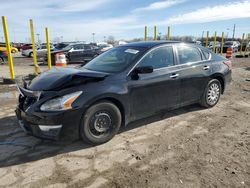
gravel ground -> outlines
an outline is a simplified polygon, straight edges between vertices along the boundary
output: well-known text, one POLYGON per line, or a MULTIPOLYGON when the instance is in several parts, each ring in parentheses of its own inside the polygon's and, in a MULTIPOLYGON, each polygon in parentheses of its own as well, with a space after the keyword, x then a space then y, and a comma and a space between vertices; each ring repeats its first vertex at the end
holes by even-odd
MULTIPOLYGON (((85 144, 80 141, 74 142, 58 142, 46 141, 25 135, 18 125, 14 113, 17 94, 13 86, 0 85, 0 187, 99 187, 103 188, 122 187, 228 187, 250 187, 250 81, 246 81, 250 76, 250 58, 243 59, 233 59, 234 66, 233 71, 233 82, 227 89, 220 101, 214 108, 206 109, 194 105, 170 112, 160 114, 134 123, 127 127, 122 129, 118 135, 108 143, 94 147, 85 144)), ((16 69, 22 74, 32 70, 32 66, 17 63, 16 69)), ((1 74, 8 71, 6 65, 0 66, 1 74)))

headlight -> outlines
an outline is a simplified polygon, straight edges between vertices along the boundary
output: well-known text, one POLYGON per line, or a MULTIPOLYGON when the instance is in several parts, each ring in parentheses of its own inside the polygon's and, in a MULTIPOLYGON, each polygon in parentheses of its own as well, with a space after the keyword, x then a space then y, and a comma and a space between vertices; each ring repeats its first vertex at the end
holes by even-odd
POLYGON ((58 111, 67 110, 72 108, 72 103, 81 95, 82 91, 77 91, 79 92, 76 92, 62 96, 62 97, 55 98, 48 101, 41 105, 40 109, 42 110, 40 111, 58 111))

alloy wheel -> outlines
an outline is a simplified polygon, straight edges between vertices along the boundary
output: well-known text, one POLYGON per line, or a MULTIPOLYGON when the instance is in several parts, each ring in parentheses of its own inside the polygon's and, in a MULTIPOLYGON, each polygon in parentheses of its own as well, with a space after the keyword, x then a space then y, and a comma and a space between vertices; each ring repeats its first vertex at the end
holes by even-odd
POLYGON ((220 88, 218 84, 216 83, 212 83, 209 87, 207 94, 207 103, 210 105, 212 105, 216 104, 219 99, 220 93, 220 88))

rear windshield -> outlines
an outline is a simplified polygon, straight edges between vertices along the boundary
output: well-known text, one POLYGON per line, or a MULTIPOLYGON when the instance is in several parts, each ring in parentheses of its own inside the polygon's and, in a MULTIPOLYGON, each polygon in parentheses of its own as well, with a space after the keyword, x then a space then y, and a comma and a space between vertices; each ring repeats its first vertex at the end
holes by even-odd
POLYGON ((90 70, 92 70, 102 72, 115 73, 120 72, 124 70, 139 58, 143 55, 146 50, 146 48, 138 47, 120 46, 112 49, 100 55, 85 65, 83 68, 90 70))

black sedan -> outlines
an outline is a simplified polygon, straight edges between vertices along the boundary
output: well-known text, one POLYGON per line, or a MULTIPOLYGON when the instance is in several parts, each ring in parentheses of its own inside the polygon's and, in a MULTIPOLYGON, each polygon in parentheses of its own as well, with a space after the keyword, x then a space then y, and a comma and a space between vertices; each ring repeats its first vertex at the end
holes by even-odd
MULTIPOLYGON (((91 60, 95 57, 96 57, 101 53, 98 47, 91 44, 77 43, 71 43, 73 44, 69 44, 65 47, 59 50, 54 50, 51 54, 52 61, 52 65, 55 65, 55 55, 58 53, 65 53, 67 60, 68 63, 74 63, 79 62, 83 64, 87 64, 85 63, 91 60)), ((47 59, 46 60, 47 62, 47 59)))
POLYGON ((69 136, 75 138, 81 138, 85 141, 92 144, 100 144, 108 141, 118 132, 121 126, 125 126, 136 120, 148 117, 164 110, 170 110, 195 103, 199 103, 203 106, 209 108, 216 105, 228 84, 231 80, 231 62, 223 57, 213 53, 204 47, 195 45, 176 42, 164 42, 146 42, 132 43, 117 47, 107 51, 80 68, 53 68, 39 75, 30 82, 18 87, 20 92, 19 101, 16 111, 21 127, 27 132, 38 137, 53 139, 57 139, 64 136, 69 136))

